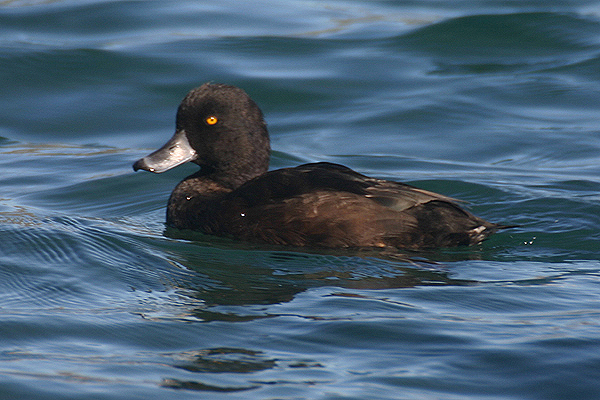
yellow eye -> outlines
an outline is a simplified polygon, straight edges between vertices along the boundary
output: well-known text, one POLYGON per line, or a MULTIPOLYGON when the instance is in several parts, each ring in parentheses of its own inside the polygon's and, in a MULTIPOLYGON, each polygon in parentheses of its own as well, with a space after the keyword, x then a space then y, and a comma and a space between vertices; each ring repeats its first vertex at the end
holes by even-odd
POLYGON ((206 118, 205 121, 208 125, 215 125, 218 121, 217 117, 213 116, 210 116, 206 118))

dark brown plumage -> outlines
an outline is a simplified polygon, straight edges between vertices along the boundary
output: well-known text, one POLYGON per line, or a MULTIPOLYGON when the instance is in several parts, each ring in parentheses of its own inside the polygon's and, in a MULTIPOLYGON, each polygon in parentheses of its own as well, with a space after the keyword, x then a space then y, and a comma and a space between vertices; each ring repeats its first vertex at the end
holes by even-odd
POLYGON ((134 170, 142 169, 154 172, 161 172, 188 161, 200 164, 201 170, 180 182, 171 195, 167 208, 167 224, 175 228, 196 230, 211 234, 232 237, 246 241, 298 246, 329 247, 386 247, 417 249, 477 244, 501 227, 477 217, 459 207, 454 199, 400 183, 366 177, 346 167, 330 163, 314 163, 267 172, 270 152, 268 133, 260 109, 240 88, 219 84, 206 84, 189 92, 178 109, 175 135, 165 146, 134 164, 134 170))

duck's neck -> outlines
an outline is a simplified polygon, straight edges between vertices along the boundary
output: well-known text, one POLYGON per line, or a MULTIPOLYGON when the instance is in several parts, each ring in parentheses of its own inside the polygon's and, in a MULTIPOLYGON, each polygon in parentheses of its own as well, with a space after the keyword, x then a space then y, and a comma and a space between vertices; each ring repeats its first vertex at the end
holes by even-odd
POLYGON ((221 151, 221 157, 217 160, 208 165, 203 165, 201 171, 193 176, 203 175, 205 178, 217 183, 222 186, 233 191, 246 182, 267 172, 269 166, 270 150, 267 136, 267 141, 260 146, 256 147, 246 143, 236 143, 232 144, 233 149, 229 155, 221 151))

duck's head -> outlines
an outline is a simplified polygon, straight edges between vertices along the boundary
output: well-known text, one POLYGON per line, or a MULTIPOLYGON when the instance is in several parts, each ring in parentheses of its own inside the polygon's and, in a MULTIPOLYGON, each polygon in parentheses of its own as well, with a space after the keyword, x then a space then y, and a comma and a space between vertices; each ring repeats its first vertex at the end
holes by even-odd
POLYGON ((141 169, 159 174, 186 162, 194 162, 202 167, 202 172, 225 186, 234 188, 246 181, 267 171, 269 161, 270 149, 268 132, 260 109, 243 90, 233 86, 207 83, 189 92, 180 104, 177 113, 175 135, 159 149, 132 164, 134 171, 141 169))

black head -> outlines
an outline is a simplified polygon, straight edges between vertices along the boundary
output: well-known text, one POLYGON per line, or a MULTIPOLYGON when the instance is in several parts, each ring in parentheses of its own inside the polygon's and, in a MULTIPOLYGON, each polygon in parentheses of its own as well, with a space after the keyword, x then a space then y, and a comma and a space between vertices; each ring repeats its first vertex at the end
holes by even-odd
POLYGON ((196 163, 202 167, 203 173, 225 186, 235 188, 246 181, 267 171, 270 152, 269 137, 262 113, 259 108, 242 89, 228 85, 207 83, 189 92, 178 107, 175 135, 160 149, 136 162, 133 166, 134 170, 142 169, 152 172, 159 173, 189 161, 196 163))

